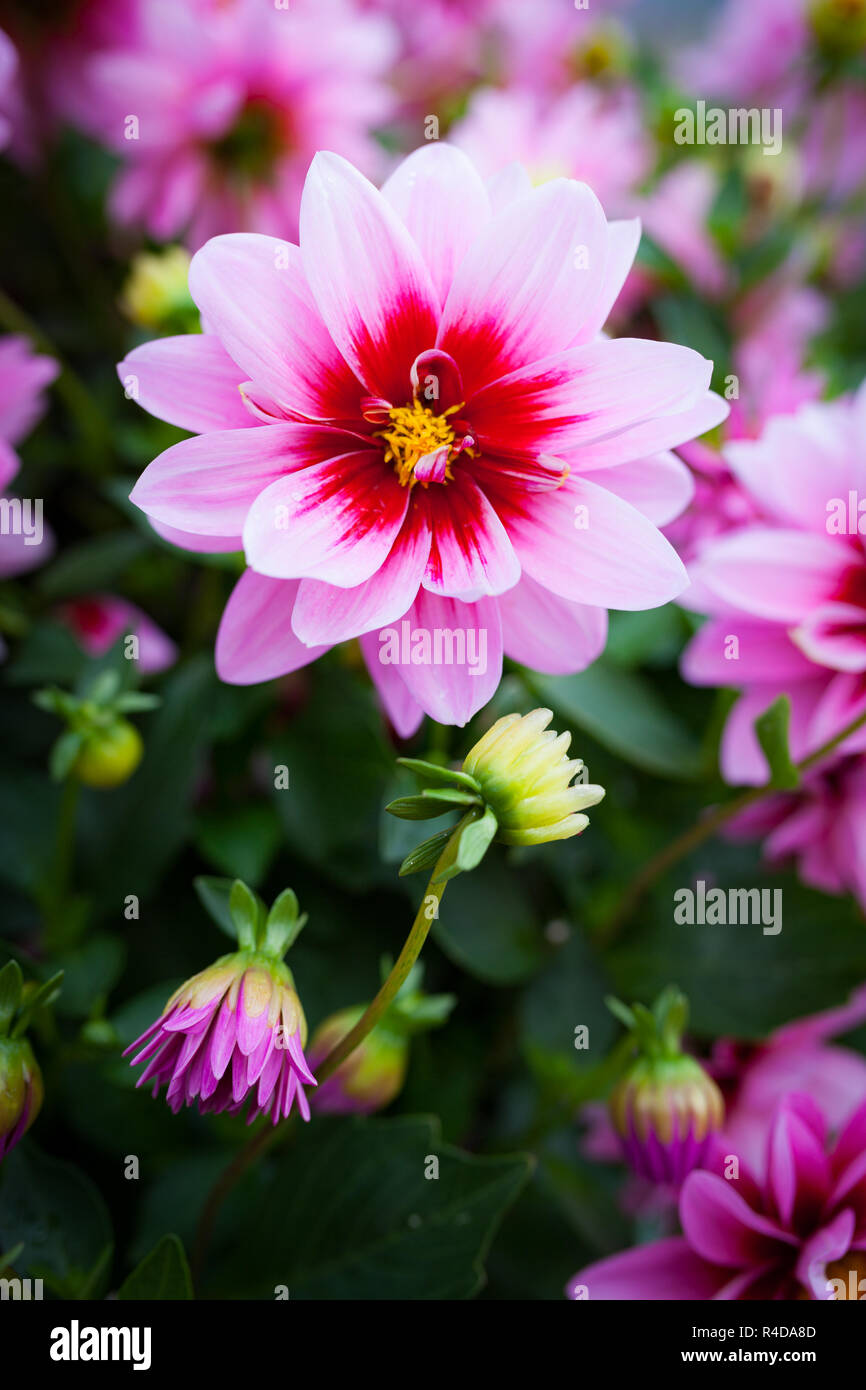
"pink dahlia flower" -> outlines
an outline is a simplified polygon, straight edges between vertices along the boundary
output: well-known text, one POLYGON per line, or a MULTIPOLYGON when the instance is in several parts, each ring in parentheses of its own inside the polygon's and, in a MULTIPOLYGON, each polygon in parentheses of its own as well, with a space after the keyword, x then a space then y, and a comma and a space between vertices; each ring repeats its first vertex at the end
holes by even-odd
POLYGON ((124 156, 124 167, 112 194, 111 209, 121 223, 142 225, 159 240, 185 234, 193 247, 217 233, 250 228, 265 232, 296 231, 292 218, 309 161, 317 148, 331 146, 373 172, 382 167, 382 151, 369 132, 389 115, 394 100, 383 80, 395 51, 395 35, 387 21, 361 13, 353 0, 295 0, 284 8, 262 0, 151 0, 140 8, 134 34, 121 46, 99 50, 82 68, 80 92, 86 97, 75 117, 95 136, 124 156))
POLYGON ((517 165, 497 187, 497 208, 464 153, 435 143, 409 156, 378 193, 350 164, 333 154, 318 154, 306 180, 300 216, 300 246, 254 234, 215 238, 193 258, 189 286, 210 332, 158 341, 134 350, 118 370, 128 389, 150 411, 200 434, 169 449, 146 469, 131 495, 163 533, 195 549, 244 549, 249 566, 229 601, 217 641, 216 663, 223 680, 253 683, 299 668, 336 643, 359 636, 374 680, 398 731, 415 728, 424 710, 443 722, 463 724, 495 692, 504 653, 550 673, 583 669, 605 645, 606 608, 643 609, 667 602, 687 583, 681 561, 657 528, 682 510, 691 492, 688 470, 666 450, 719 422, 728 407, 708 390, 711 364, 686 348, 642 340, 608 340, 599 333, 637 248, 638 223, 608 223, 590 188, 562 178, 533 190, 517 165), (455 633, 473 660, 453 655, 455 633))
POLYGON ((139 668, 142 674, 153 674, 163 671, 173 664, 177 656, 177 646, 139 607, 123 599, 112 595, 91 595, 71 600, 60 607, 59 617, 70 629, 85 651, 92 656, 102 656, 121 636, 134 635, 139 639, 139 668))
MULTIPOLYGON (((854 397, 804 406, 794 415, 771 419, 760 439, 732 443, 724 450, 726 459, 744 491, 753 498, 762 516, 761 523, 740 527, 703 548, 692 574, 702 610, 711 614, 683 655, 682 672, 691 683, 742 687, 744 692, 728 718, 721 749, 722 771, 727 781, 759 785, 767 780, 768 769, 753 729, 754 719, 782 693, 792 698, 791 749, 795 761, 812 754, 866 710, 866 570, 862 538, 866 530, 866 502, 858 501, 863 483, 862 442, 866 421, 866 385, 854 397)), ((866 734, 862 728, 843 742, 838 755, 863 752, 866 734)))
MULTIPOLYGON (((725 442, 759 436, 772 416, 794 413, 801 404, 819 399, 824 385, 822 375, 803 366, 811 339, 823 328, 828 316, 828 305, 821 295, 809 287, 785 282, 764 287, 745 298, 735 314, 740 334, 732 355, 732 367, 738 382, 739 396, 731 401, 731 412, 724 427, 725 442)), ((755 497, 743 487, 725 459, 723 451, 706 441, 693 441, 679 451, 694 473, 695 491, 690 507, 664 531, 689 566, 696 559, 704 545, 716 536, 760 519, 761 509, 755 497)), ((689 599, 689 606, 701 606, 697 593, 689 599)))
POLYGON ((161 1015, 123 1054, 140 1049, 130 1064, 148 1063, 136 1086, 152 1083, 154 1097, 165 1084, 166 1100, 173 1112, 196 1102, 201 1113, 238 1113, 249 1101, 248 1124, 264 1113, 275 1123, 288 1116, 295 1100, 305 1121, 311 1110, 303 1086, 317 1084, 303 1056, 308 1026, 288 968, 282 963, 245 950, 225 956, 192 978, 169 999, 161 1015))
MULTIPOLYGON (((822 1107, 831 1131, 839 1131, 866 1100, 866 1059, 852 1049, 833 1044, 833 1039, 866 1023, 866 984, 854 991, 846 1004, 786 1023, 757 1044, 734 1038, 720 1038, 703 1064, 721 1090, 724 1100, 724 1123, 720 1134, 709 1144, 699 1166, 711 1166, 719 1153, 737 1152, 753 1170, 758 1168, 766 1148, 775 1107, 787 1091, 805 1094, 822 1107)), ((605 1164, 621 1161, 623 1148, 606 1104, 595 1102, 583 1106, 580 1115, 584 1130, 579 1149, 588 1158, 605 1164)), ((666 1216, 676 1200, 676 1192, 656 1179, 629 1177, 621 1192, 623 1210, 666 1216)))
POLYGON ((516 160, 526 168, 535 184, 560 175, 588 182, 606 208, 622 210, 628 196, 651 169, 652 151, 644 130, 635 91, 624 86, 610 92, 586 82, 555 98, 522 90, 481 89, 472 97, 466 115, 452 130, 449 138, 469 155, 484 177, 490 177, 516 160))
POLYGON ((863 1273, 866 1247, 866 1104, 860 1105, 833 1145, 828 1142, 828 1124, 819 1106, 807 1096, 790 1093, 776 1108, 760 1170, 754 1177, 742 1161, 736 1177, 727 1178, 716 1172, 696 1171, 687 1176, 679 1200, 679 1215, 684 1234, 645 1245, 597 1262, 578 1273, 567 1287, 568 1296, 607 1300, 683 1300, 828 1299, 850 1297, 863 1273))
POLYGON ((821 1107, 831 1131, 838 1132, 866 1100, 866 1058, 851 1049, 832 1044, 831 1040, 866 1023, 866 984, 855 990, 846 1004, 793 1021, 773 1031, 761 1044, 746 1044, 733 1039, 721 1039, 714 1045, 707 1067, 724 1093, 726 1116, 720 1141, 723 1151, 739 1153, 751 1168, 757 1169, 764 1154, 774 1107, 786 1092, 804 1094, 821 1107))
POLYGON ((804 883, 830 894, 852 893, 866 910, 866 769, 861 751, 854 755, 829 758, 805 775, 796 791, 771 794, 730 820, 725 834, 734 840, 762 840, 762 856, 771 867, 794 864, 804 883))
POLYGON ((32 429, 45 409, 44 389, 57 377, 59 365, 51 358, 34 354, 27 339, 16 335, 0 337, 0 493, 4 522, 0 538, 0 579, 29 571, 46 560, 53 546, 51 534, 41 521, 36 528, 36 513, 30 508, 41 507, 41 500, 32 499, 24 507, 28 523, 27 530, 6 524, 6 517, 12 515, 11 509, 18 500, 7 497, 6 489, 19 470, 20 462, 15 447, 32 429))

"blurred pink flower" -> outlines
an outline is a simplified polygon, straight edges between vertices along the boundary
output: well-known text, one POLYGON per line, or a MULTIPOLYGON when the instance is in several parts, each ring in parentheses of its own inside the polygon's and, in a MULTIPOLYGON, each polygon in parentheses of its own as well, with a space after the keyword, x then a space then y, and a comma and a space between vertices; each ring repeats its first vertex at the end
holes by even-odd
POLYGON ((856 1110, 834 1144, 830 1144, 828 1119, 820 1106, 807 1096, 789 1092, 776 1107, 759 1167, 752 1173, 742 1158, 735 1178, 728 1162, 716 1172, 696 1171, 687 1176, 679 1199, 679 1215, 684 1234, 625 1251, 584 1268, 568 1285, 567 1296, 604 1300, 681 1300, 828 1299, 850 1297, 851 1270, 858 1291, 866 1247, 866 1102, 856 1110))
POLYGON ((757 1168, 765 1151, 774 1108, 785 1092, 803 1093, 822 1108, 831 1132, 839 1132, 866 1099, 866 1058, 848 1048, 830 1045, 829 1040, 866 1023, 866 984, 855 990, 846 1004, 795 1020, 775 1030, 762 1043, 750 1044, 724 1038, 715 1042, 707 1067, 722 1089, 726 1104, 726 1118, 719 1142, 724 1152, 738 1152, 750 1167, 757 1168))
POLYGON ((92 656, 101 656, 122 636, 134 635, 138 638, 139 650, 138 662, 141 674, 155 674, 171 666, 177 658, 177 646, 140 608, 124 599, 111 595, 96 594, 70 600, 60 607, 58 616, 70 629, 85 651, 92 656))
MULTIPOLYGON (((819 399, 824 385, 822 375, 803 366, 810 341, 828 321, 828 304, 816 290, 784 281, 766 284, 742 300, 732 316, 742 332, 733 350, 732 365, 740 395, 731 401, 731 411, 723 430, 725 442, 758 436, 772 416, 793 413, 802 403, 819 399)), ((756 498, 742 485, 726 461, 722 449, 703 439, 684 445, 679 452, 695 474, 695 493, 687 510, 664 530, 689 567, 698 557, 703 546, 713 538, 760 518, 761 510, 756 498)), ((696 588, 682 597, 686 606, 700 608, 700 596, 696 588)))
POLYGON ((20 461, 14 447, 30 432, 45 409, 44 390, 58 375, 59 367, 55 359, 35 354, 26 338, 16 335, 0 336, 0 500, 3 504, 4 527, 0 533, 0 579, 29 571, 45 561, 53 548, 52 536, 43 523, 39 540, 35 531, 28 535, 22 529, 4 525, 13 503, 5 491, 19 470, 20 461))
POLYGON ((185 234, 190 245, 198 246, 215 233, 248 229, 295 233, 294 212, 309 163, 317 147, 333 147, 373 173, 383 167, 384 154, 370 132, 390 114, 394 99, 383 81, 395 52, 395 34, 387 21, 361 13, 354 0, 294 0, 286 9, 258 0, 151 0, 139 10, 134 33, 126 44, 98 50, 83 66, 73 95, 75 119, 125 158, 111 197, 112 214, 122 223, 143 225, 158 240, 185 234))
POLYGON ((710 30, 698 44, 681 52, 674 66, 676 75, 687 90, 708 99, 723 98, 752 105, 772 100, 776 104, 796 105, 803 95, 805 84, 802 68, 809 48, 810 38, 806 0, 728 0, 717 15, 710 30))
POLYGON ((600 38, 605 48, 608 39, 614 44, 623 42, 625 36, 609 22, 613 16, 629 7, 634 0, 592 0, 591 4, 579 7, 573 0, 514 0, 494 0, 488 23, 487 42, 496 79, 500 85, 521 87, 548 98, 567 89, 577 76, 587 75, 581 69, 581 55, 600 38))
POLYGON ((466 152, 486 179, 515 161, 525 166, 535 184, 559 175, 588 182, 607 209, 622 211, 626 198, 649 171, 653 159, 651 146, 644 130, 636 93, 626 86, 610 92, 584 82, 556 98, 519 90, 479 89, 471 99, 466 115, 453 129, 449 138, 466 152))
POLYGON ((851 892, 866 909, 866 766, 861 754, 833 758, 805 775, 796 791, 769 795, 728 822, 725 833, 733 839, 761 840, 764 859, 773 866, 794 862, 803 881, 824 892, 836 894, 851 892))
MULTIPOLYGON (((795 415, 771 419, 760 439, 729 443, 724 455, 741 487, 755 501, 762 522, 740 527, 705 546, 691 572, 701 610, 711 615, 684 653, 681 671, 692 684, 742 687, 743 692, 729 716, 722 739, 721 767, 727 781, 759 785, 767 781, 768 767, 753 728, 755 718, 783 693, 792 699, 790 741, 795 761, 816 751, 866 710, 866 566, 859 523, 866 533, 866 517, 856 509, 864 482, 862 441, 866 427, 866 383, 854 397, 803 406, 795 415)), ((835 758, 866 749, 866 729, 861 728, 838 747, 835 758)))
MULTIPOLYGON (((831 1131, 838 1132, 866 1099, 866 1058, 849 1048, 833 1045, 829 1041, 866 1023, 866 984, 857 988, 845 1004, 786 1023, 757 1044, 728 1036, 716 1040, 704 1065, 721 1089, 725 1100, 725 1119, 721 1134, 710 1152, 711 1161, 720 1152, 737 1152, 752 1167, 758 1168, 768 1140, 774 1108, 786 1092, 795 1091, 807 1095, 823 1108, 831 1131)), ((580 1120, 584 1127, 580 1151, 596 1162, 622 1163, 622 1148, 605 1104, 594 1102, 581 1107, 580 1120)), ((629 1175, 623 1190, 623 1206, 625 1210, 662 1212, 676 1200, 676 1190, 629 1175)), ((815 861, 824 864, 822 844, 817 843, 815 861)))
POLYGON ((681 510, 691 493, 688 471, 666 450, 723 419, 728 408, 708 390, 711 364, 686 348, 643 340, 607 340, 599 332, 635 253, 638 224, 609 223, 587 186, 561 179, 534 190, 516 165, 500 180, 494 213, 485 186, 463 153, 441 142, 410 155, 379 193, 342 158, 318 154, 306 182, 301 210, 301 247, 253 234, 216 238, 193 259, 189 285, 211 333, 152 342, 133 351, 118 371, 147 410, 201 435, 172 447, 147 468, 131 496, 166 536, 194 548, 244 549, 249 566, 228 603, 216 645, 221 677, 240 684, 262 681, 301 667, 335 643, 358 636, 382 699, 398 731, 416 727, 422 709, 444 722, 463 724, 496 691, 503 652, 540 671, 582 670, 604 647, 607 607, 642 609, 664 603, 684 587, 686 572, 657 528, 681 510), (462 634, 484 648, 483 666, 407 654, 402 644, 416 632, 462 634))
POLYGON ((649 195, 637 203, 634 209, 641 218, 644 230, 685 273, 695 288, 709 298, 718 298, 729 285, 729 274, 709 228, 709 215, 718 191, 718 174, 707 164, 694 158, 677 164, 659 180, 649 195))

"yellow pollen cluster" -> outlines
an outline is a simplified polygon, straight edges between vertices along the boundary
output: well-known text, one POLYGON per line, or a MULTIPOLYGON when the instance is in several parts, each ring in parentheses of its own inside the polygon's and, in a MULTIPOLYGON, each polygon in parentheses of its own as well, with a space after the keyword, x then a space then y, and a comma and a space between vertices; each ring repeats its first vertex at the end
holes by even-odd
POLYGON ((400 484, 412 486, 417 480, 414 475, 415 468, 422 457, 444 447, 449 448, 449 464, 446 468, 445 479, 451 481, 450 465, 451 451, 455 443, 455 434, 446 418, 462 407, 454 406, 438 416, 416 399, 411 406, 392 407, 389 412, 390 426, 375 433, 385 441, 385 461, 393 463, 400 484))

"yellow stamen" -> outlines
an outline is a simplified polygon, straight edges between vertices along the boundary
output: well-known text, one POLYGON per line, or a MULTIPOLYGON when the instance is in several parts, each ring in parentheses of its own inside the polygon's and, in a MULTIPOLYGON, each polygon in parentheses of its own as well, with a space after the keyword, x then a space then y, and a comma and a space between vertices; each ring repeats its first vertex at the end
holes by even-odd
POLYGON ((375 433, 385 441, 385 461, 393 463, 401 486, 412 486, 416 481, 414 469, 422 457, 444 447, 449 450, 449 461, 446 467, 445 480, 450 481, 453 476, 450 469, 456 438, 447 418, 462 407, 458 405, 451 407, 442 414, 436 415, 416 399, 411 406, 392 407, 389 412, 390 426, 375 433))

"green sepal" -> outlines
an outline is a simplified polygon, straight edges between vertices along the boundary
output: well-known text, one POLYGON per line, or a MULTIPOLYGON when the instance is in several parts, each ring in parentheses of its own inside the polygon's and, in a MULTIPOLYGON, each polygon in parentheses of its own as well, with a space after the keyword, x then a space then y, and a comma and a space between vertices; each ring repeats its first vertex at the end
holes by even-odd
POLYGON ((229 910, 236 932, 239 947, 243 950, 255 950, 259 942, 267 917, 267 910, 262 900, 241 879, 235 879, 232 885, 229 897, 229 910))
POLYGON ((498 823, 492 808, 487 807, 481 817, 469 821, 462 830, 454 859, 435 879, 436 883, 445 882, 459 873, 474 869, 480 863, 493 841, 498 829, 498 823))
POLYGON ((413 821, 424 820, 439 817, 446 813, 449 808, 436 800, 432 800, 422 795, 417 795, 397 798, 385 806, 385 811, 399 818, 413 821))
POLYGON ((482 788, 475 778, 464 772, 422 760, 406 757, 401 757, 396 760, 399 765, 405 767, 419 777, 436 785, 444 782, 461 787, 479 794, 482 788))
POLYGON ((69 773, 85 741, 85 735, 80 731, 69 729, 61 734, 52 747, 49 757, 49 772, 54 781, 63 781, 69 773))
POLYGON ((27 1028, 34 1013, 39 1009, 47 1007, 59 996, 65 971, 60 970, 39 986, 30 994, 24 996, 19 1015, 12 1031, 12 1036, 16 1038, 21 1036, 27 1028))
POLYGON ((791 709, 790 696, 781 695, 754 722, 755 733, 770 769, 770 786, 782 790, 790 790, 799 786, 800 774, 791 758, 789 744, 789 729, 791 709))
POLYGON ((292 946, 308 920, 307 914, 301 914, 297 897, 290 887, 281 892, 275 900, 268 914, 260 944, 264 951, 281 959, 292 946))
POLYGON ((406 856, 399 869, 399 878, 433 867, 438 860, 453 832, 451 829, 444 829, 420 844, 406 856))

